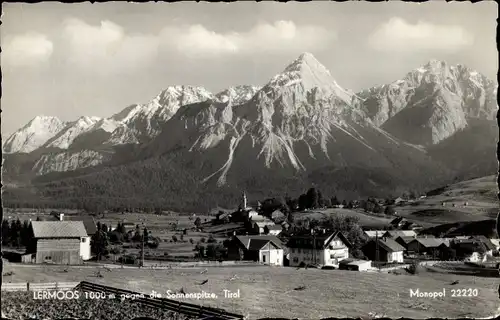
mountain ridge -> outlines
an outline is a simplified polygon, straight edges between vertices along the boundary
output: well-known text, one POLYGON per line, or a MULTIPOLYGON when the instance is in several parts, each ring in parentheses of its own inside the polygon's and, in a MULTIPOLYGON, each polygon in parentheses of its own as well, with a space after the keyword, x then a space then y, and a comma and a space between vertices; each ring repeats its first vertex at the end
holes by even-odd
MULTIPOLYGON (((165 90, 148 103, 144 115, 139 116, 136 129, 119 124, 111 134, 104 129, 112 128, 115 122, 93 124, 98 129, 75 139, 72 147, 62 153, 51 150, 32 159, 5 161, 15 175, 30 166, 38 171, 40 178, 32 180, 38 193, 45 197, 54 192, 63 192, 65 197, 110 197, 118 199, 155 198, 169 195, 178 197, 180 202, 194 204, 191 197, 210 203, 216 198, 236 199, 235 190, 244 189, 257 194, 267 187, 271 193, 294 192, 317 182, 326 190, 355 197, 362 196, 397 194, 409 189, 424 190, 431 186, 438 186, 457 176, 467 177, 468 161, 454 167, 448 154, 457 153, 455 135, 462 134, 465 148, 476 143, 477 133, 475 119, 490 123, 491 107, 485 94, 492 92, 491 82, 480 82, 473 71, 441 66, 441 62, 433 61, 408 73, 406 78, 381 87, 354 93, 341 87, 326 68, 310 54, 305 53, 286 66, 261 87, 238 86, 213 94, 200 90, 202 98, 187 99, 180 97, 176 88, 165 90), (391 112, 379 101, 400 101, 397 112, 391 112), (172 108, 162 115, 158 114, 160 101, 168 101, 172 108), (458 82, 466 78, 467 72, 475 79, 464 83, 473 85, 473 90, 458 82), (176 192, 164 180, 177 183, 182 190, 176 192), (409 89, 411 84, 418 84, 419 97, 409 89), (110 185, 123 185, 123 190, 106 190, 110 185), (142 121, 149 117, 161 120, 156 123, 142 121), (69 185, 75 186, 73 191, 59 191, 69 185), (42 175, 58 171, 75 170, 60 174, 42 175), (476 83, 487 83, 487 88, 478 88, 476 83), (23 164, 21 170, 16 161, 23 164), (114 143, 105 143, 114 138, 114 143)), ((131 105, 108 119, 118 122, 137 112, 140 105, 131 105)), ((492 167, 486 157, 483 170, 477 165, 474 173, 480 174, 492 167)), ((477 152, 483 152, 487 146, 481 144, 477 152)))

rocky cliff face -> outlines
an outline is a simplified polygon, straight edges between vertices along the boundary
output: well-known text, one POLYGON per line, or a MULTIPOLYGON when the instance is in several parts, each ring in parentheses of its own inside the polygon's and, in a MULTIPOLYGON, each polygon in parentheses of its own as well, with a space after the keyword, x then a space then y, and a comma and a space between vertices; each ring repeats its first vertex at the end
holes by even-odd
POLYGON ((211 101, 184 106, 165 125, 161 134, 148 146, 145 158, 180 152, 185 160, 195 157, 201 162, 210 162, 197 173, 202 177, 201 183, 215 182, 218 186, 237 183, 241 178, 243 172, 247 168, 245 176, 262 174, 268 170, 275 170, 295 174, 311 171, 323 166, 332 166, 338 168, 360 166, 391 168, 393 159, 388 159, 384 149, 393 149, 398 147, 410 153, 415 152, 424 157, 422 152, 395 139, 374 125, 363 110, 358 97, 351 92, 338 85, 328 70, 309 53, 302 55, 276 75, 249 100, 243 104, 233 105, 229 99, 226 103, 211 101))
POLYGON ((410 72, 402 79, 389 84, 369 89, 358 94, 363 100, 363 106, 372 122, 395 136, 412 143, 426 145, 436 144, 468 126, 468 119, 482 119, 493 120, 498 109, 496 99, 496 84, 479 73, 461 65, 451 66, 442 61, 433 60, 423 66, 410 72))

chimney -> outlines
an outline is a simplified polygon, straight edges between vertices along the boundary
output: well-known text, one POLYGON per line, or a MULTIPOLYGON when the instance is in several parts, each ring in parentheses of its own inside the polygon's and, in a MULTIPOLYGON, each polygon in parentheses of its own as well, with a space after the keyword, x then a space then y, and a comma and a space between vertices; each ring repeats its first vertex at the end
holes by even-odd
POLYGON ((325 233, 326 235, 326 229, 322 229, 324 235, 325 233))
POLYGON ((233 236, 236 236, 236 231, 233 231, 233 236))
POLYGON ((63 221, 64 215, 65 214, 61 213, 59 215, 59 220, 62 221, 63 221))

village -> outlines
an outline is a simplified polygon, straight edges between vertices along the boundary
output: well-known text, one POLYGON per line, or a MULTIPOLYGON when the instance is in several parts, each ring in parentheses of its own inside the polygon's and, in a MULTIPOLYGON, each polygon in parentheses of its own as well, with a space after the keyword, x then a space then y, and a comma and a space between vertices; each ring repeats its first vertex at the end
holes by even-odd
MULTIPOLYGON (((211 214, 205 217, 194 214, 184 217, 184 224, 178 221, 184 216, 176 216, 163 228, 159 222, 147 222, 148 214, 143 214, 141 221, 119 220, 111 221, 109 217, 101 216, 52 212, 26 221, 14 231, 19 223, 12 219, 10 224, 4 220, 2 227, 4 234, 4 258, 14 263, 78 265, 89 264, 112 264, 145 266, 165 266, 178 262, 196 262, 209 261, 243 263, 286 267, 336 269, 363 271, 392 271, 401 269, 413 274, 419 265, 430 265, 442 263, 461 265, 470 272, 479 270, 489 276, 498 276, 499 239, 478 235, 459 235, 443 237, 422 233, 423 227, 400 216, 393 209, 386 225, 372 226, 361 225, 358 218, 339 215, 320 221, 308 219, 301 221, 296 218, 300 213, 286 212, 280 202, 273 199, 248 205, 247 195, 243 192, 240 207, 235 210, 214 209, 211 214), (171 239, 161 238, 171 235, 171 239), (167 228, 174 232, 168 233, 167 228)), ((341 209, 347 204, 334 203, 333 207, 341 209)), ((359 206, 359 202, 352 202, 348 204, 353 209, 359 206)), ((405 201, 398 197, 393 203, 405 201)))
MULTIPOLYGON (((453 317, 486 316, 496 309, 497 293, 490 280, 498 277, 499 239, 486 236, 483 227, 472 229, 429 224, 422 220, 408 219, 398 213, 411 208, 418 199, 371 199, 356 201, 321 200, 320 192, 308 191, 297 200, 276 198, 248 201, 246 193, 242 192, 239 206, 235 209, 215 208, 204 214, 163 211, 145 212, 82 212, 77 210, 9 209, 2 224, 4 265, 2 292, 15 291, 10 299, 12 306, 6 314, 18 314, 14 306, 20 298, 35 309, 38 303, 29 296, 31 290, 80 286, 92 291, 98 286, 109 292, 124 290, 144 295, 154 292, 171 293, 172 305, 190 308, 218 308, 234 315, 228 318, 296 317, 303 314, 318 319, 337 314, 374 318, 388 316, 424 317, 428 315, 448 316, 451 309, 453 317), (411 296, 411 292, 440 292, 443 288, 457 290, 463 287, 477 288, 477 295, 462 299, 447 299, 444 307, 440 299, 425 301, 411 296), (237 298, 197 300, 192 307, 182 296, 186 294, 196 296, 205 293, 223 296, 230 291, 237 298), (365 304, 361 310, 353 302, 360 299, 369 299, 376 304, 365 304), (479 301, 487 301, 488 308, 480 308, 479 301), (395 298, 390 303, 384 299, 387 295, 395 298), (311 310, 311 303, 319 306, 311 310), (318 292, 330 292, 327 296, 318 292)), ((167 307, 166 312, 183 313, 174 307, 167 307)), ((123 304, 115 303, 110 308, 124 310, 123 304)), ((95 312, 106 312, 95 304, 95 312)), ((160 312, 164 306, 147 312, 160 312)), ((475 222, 465 222, 466 226, 475 226, 475 222)), ((440 197, 436 203, 436 207, 442 206, 440 197)), ((78 303, 71 308, 82 309, 78 303)))

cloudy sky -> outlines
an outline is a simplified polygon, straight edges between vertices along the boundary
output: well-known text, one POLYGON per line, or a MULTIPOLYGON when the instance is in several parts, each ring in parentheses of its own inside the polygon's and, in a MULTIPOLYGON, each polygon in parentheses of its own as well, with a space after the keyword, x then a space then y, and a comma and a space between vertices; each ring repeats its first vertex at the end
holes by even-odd
POLYGON ((53 115, 70 121, 82 115, 107 117, 134 103, 145 103, 169 85, 201 85, 214 92, 233 85, 244 84, 262 85, 301 53, 310 52, 328 68, 341 86, 355 91, 368 87, 394 81, 431 59, 441 59, 453 64, 462 63, 494 79, 498 68, 498 60, 495 40, 497 11, 496 2, 462 3, 431 2, 414 4, 401 2, 379 3, 358 2, 338 3, 321 1, 305 3, 143 3, 66 4, 56 3, 20 4, 4 4, 1 31, 3 85, 2 108, 2 134, 10 134, 37 115, 53 115))

